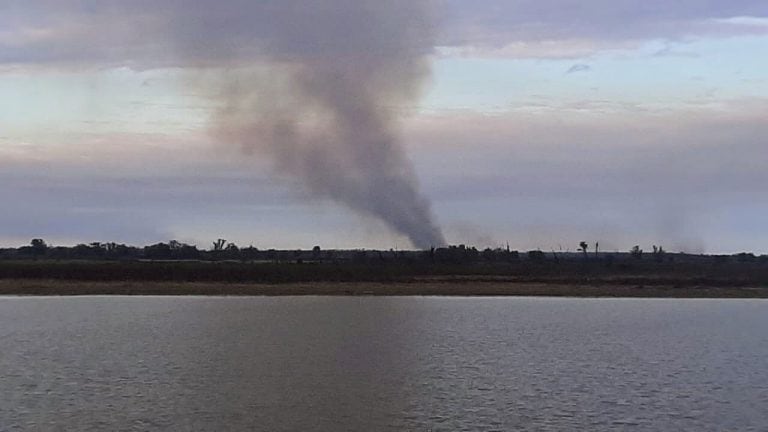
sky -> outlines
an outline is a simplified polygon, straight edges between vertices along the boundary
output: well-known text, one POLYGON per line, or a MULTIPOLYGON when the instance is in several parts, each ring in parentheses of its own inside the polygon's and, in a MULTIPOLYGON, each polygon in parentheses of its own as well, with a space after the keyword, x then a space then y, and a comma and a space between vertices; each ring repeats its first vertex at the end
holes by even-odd
MULTIPOLYGON (((636 245, 693 253, 768 252, 768 3, 762 0, 537 0, 394 0, 384 5, 372 0, 275 1, 150 0, 0 0, 0 201, 0 246, 19 246, 38 236, 58 245, 107 240, 141 245, 174 239, 207 247, 218 237, 261 248, 411 248, 409 237, 371 209, 319 188, 274 153, 260 148, 262 128, 247 128, 248 147, 220 131, 220 118, 233 103, 220 97, 224 89, 239 88, 252 96, 258 87, 260 105, 295 107, 279 114, 298 124, 311 124, 330 111, 314 107, 320 99, 291 80, 271 94, 283 69, 300 64, 306 79, 318 78, 318 87, 333 86, 334 72, 354 70, 364 85, 344 96, 371 98, 405 168, 448 243, 511 248, 574 251, 581 241, 600 242, 601 249, 625 251, 636 245)), ((260 120, 276 111, 249 104, 246 114, 260 120)))

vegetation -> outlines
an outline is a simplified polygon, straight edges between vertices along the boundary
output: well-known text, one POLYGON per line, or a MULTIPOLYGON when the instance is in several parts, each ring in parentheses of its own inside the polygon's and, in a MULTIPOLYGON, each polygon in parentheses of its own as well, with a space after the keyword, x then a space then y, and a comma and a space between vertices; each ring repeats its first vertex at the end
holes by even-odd
POLYGON ((72 247, 52 247, 41 239, 35 239, 27 246, 16 249, 0 249, 0 280, 119 281, 153 282, 294 283, 344 282, 406 283, 441 280, 450 283, 486 282, 541 283, 596 286, 600 285, 694 287, 768 287, 768 257, 744 253, 731 256, 690 255, 669 253, 659 246, 654 246, 651 258, 644 256, 638 245, 627 253, 599 253, 596 244, 594 255, 586 256, 587 242, 582 242, 578 253, 554 253, 550 256, 539 250, 521 253, 505 248, 479 250, 463 245, 421 251, 325 250, 317 246, 309 250, 260 250, 254 247, 241 248, 222 239, 215 242, 210 250, 200 250, 194 246, 174 241, 152 245, 141 248, 112 243, 83 244, 72 247))

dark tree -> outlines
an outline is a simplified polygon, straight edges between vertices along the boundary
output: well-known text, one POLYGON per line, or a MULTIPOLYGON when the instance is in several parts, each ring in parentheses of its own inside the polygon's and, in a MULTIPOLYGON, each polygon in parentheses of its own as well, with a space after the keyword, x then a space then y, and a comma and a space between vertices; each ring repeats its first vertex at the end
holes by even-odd
POLYGON ((584 255, 585 259, 587 258, 588 248, 589 247, 587 243, 588 242, 582 241, 579 246, 580 246, 579 249, 584 255))
POLYGON ((227 245, 227 241, 224 239, 219 239, 213 243, 213 248, 212 250, 217 252, 222 251, 223 251, 226 245, 227 245))
POLYGON ((43 239, 33 239, 30 243, 31 252, 33 256, 38 257, 45 255, 49 247, 43 239))

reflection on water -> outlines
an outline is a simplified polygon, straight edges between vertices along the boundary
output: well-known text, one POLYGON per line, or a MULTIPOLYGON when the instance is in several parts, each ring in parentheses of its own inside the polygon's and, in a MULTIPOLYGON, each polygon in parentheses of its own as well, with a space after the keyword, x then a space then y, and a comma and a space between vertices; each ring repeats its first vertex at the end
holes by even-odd
POLYGON ((768 301, 376 298, 8 298, 0 300, 0 430, 320 430, 506 430, 524 428, 543 430, 749 430, 768 429, 768 301))

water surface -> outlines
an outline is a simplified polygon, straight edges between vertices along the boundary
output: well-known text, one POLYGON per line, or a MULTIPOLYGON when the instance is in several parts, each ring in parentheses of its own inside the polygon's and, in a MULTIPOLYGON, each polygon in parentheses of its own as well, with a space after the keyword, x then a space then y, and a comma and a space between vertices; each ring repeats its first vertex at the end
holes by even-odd
POLYGON ((267 430, 271 431, 418 430, 460 431, 529 429, 538 430, 768 430, 768 302, 751 300, 658 300, 467 298, 179 298, 92 297, 88 298, 3 298, 0 306, 0 430, 267 430))

